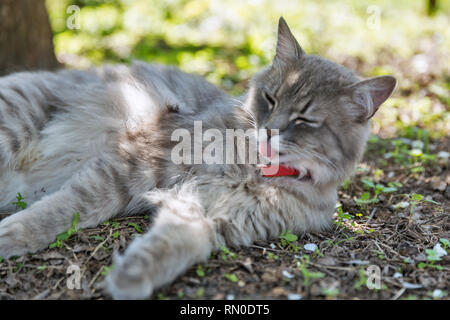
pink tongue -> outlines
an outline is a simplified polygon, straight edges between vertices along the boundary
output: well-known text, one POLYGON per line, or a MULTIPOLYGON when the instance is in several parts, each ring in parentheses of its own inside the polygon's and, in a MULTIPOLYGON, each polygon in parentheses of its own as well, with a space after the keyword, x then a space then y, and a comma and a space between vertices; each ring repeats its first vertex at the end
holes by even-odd
MULTIPOLYGON (((271 165, 264 167, 261 168, 263 176, 268 177, 282 176, 286 176, 299 175, 299 171, 293 168, 286 167, 281 165, 275 166, 269 166, 271 165)), ((272 149, 269 142, 264 142, 260 143, 259 150, 261 154, 269 158, 272 158, 272 149)))
POLYGON ((280 165, 279 167, 278 165, 278 171, 276 171, 276 166, 270 166, 262 167, 262 172, 265 177, 285 176, 298 175, 299 175, 300 172, 298 170, 280 165))

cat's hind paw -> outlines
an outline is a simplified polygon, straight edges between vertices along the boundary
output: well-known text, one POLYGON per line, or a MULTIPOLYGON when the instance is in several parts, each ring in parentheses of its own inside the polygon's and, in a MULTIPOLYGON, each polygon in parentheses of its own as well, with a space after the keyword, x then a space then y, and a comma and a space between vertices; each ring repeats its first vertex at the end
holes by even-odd
POLYGON ((151 281, 146 276, 145 266, 139 260, 127 255, 120 256, 114 252, 113 263, 113 269, 108 274, 106 278, 106 286, 108 291, 114 299, 121 300, 126 300, 145 299, 150 297, 153 291, 153 286, 151 281))

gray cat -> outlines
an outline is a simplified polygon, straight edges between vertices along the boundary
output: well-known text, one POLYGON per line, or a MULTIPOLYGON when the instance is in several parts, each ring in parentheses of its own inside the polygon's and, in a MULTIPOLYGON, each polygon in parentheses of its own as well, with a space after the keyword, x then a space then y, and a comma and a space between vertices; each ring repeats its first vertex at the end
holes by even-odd
MULTIPOLYGON (((234 98, 197 76, 184 73, 174 68, 137 62, 130 66, 108 66, 87 71, 66 70, 55 73, 17 73, 0 79, 0 211, 13 212, 15 195, 20 191, 30 205, 26 209, 9 216, 0 222, 0 255, 5 258, 43 249, 70 227, 75 213, 79 213, 79 228, 93 227, 113 217, 141 213, 153 213, 154 217, 151 227, 145 235, 134 240, 124 254, 114 256, 114 269, 107 276, 107 288, 114 298, 148 298, 154 289, 169 283, 191 266, 208 258, 211 252, 221 246, 247 246, 256 240, 276 239, 284 229, 297 234, 322 230, 331 224, 339 184, 351 174, 362 155, 369 132, 370 119, 395 88, 396 80, 388 75, 360 81, 350 70, 325 59, 304 53, 282 17, 279 22, 276 55, 271 65, 253 77, 248 93, 241 97, 234 98), (212 129, 224 133, 226 129, 259 129, 260 156, 283 169, 290 169, 288 174, 267 176, 259 165, 251 163, 173 163, 173 151, 179 143, 173 139, 173 131, 183 128, 189 132, 194 132, 194 121, 201 121, 204 129, 212 129)), ((232 149, 239 148, 236 139, 232 149)))

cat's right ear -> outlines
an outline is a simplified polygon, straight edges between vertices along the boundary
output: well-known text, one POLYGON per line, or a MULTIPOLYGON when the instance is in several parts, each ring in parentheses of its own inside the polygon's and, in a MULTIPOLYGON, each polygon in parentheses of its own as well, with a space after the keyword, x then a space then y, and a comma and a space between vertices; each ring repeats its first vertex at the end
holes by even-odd
POLYGON ((278 34, 275 59, 285 62, 287 62, 299 59, 304 53, 302 49, 293 35, 288 25, 282 16, 280 17, 278 25, 278 34))
POLYGON ((356 121, 363 122, 368 120, 374 115, 381 105, 383 103, 389 98, 396 86, 397 81, 394 77, 386 75, 387 76, 380 76, 361 81, 357 83, 344 88, 344 95, 351 99, 352 103, 350 112, 352 116, 354 116, 356 121))

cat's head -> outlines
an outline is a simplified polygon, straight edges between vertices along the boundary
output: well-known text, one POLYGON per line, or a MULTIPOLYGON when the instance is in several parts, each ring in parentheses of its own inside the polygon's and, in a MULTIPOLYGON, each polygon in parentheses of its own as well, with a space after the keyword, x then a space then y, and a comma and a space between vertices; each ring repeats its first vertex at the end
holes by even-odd
POLYGON ((304 52, 292 34, 284 19, 280 18, 278 29, 278 38, 275 57, 272 64, 253 78, 245 106, 254 115, 257 129, 264 129, 258 138, 261 143, 273 146, 278 144, 279 163, 287 167, 298 169, 301 174, 296 177, 281 177, 281 179, 296 179, 302 183, 329 184, 338 184, 351 174, 361 158, 370 130, 370 119, 386 99, 390 96, 396 85, 396 80, 391 76, 381 76, 361 81, 353 72, 342 66, 315 55, 309 55, 304 52), (278 135, 273 134, 273 129, 278 129, 278 135))

